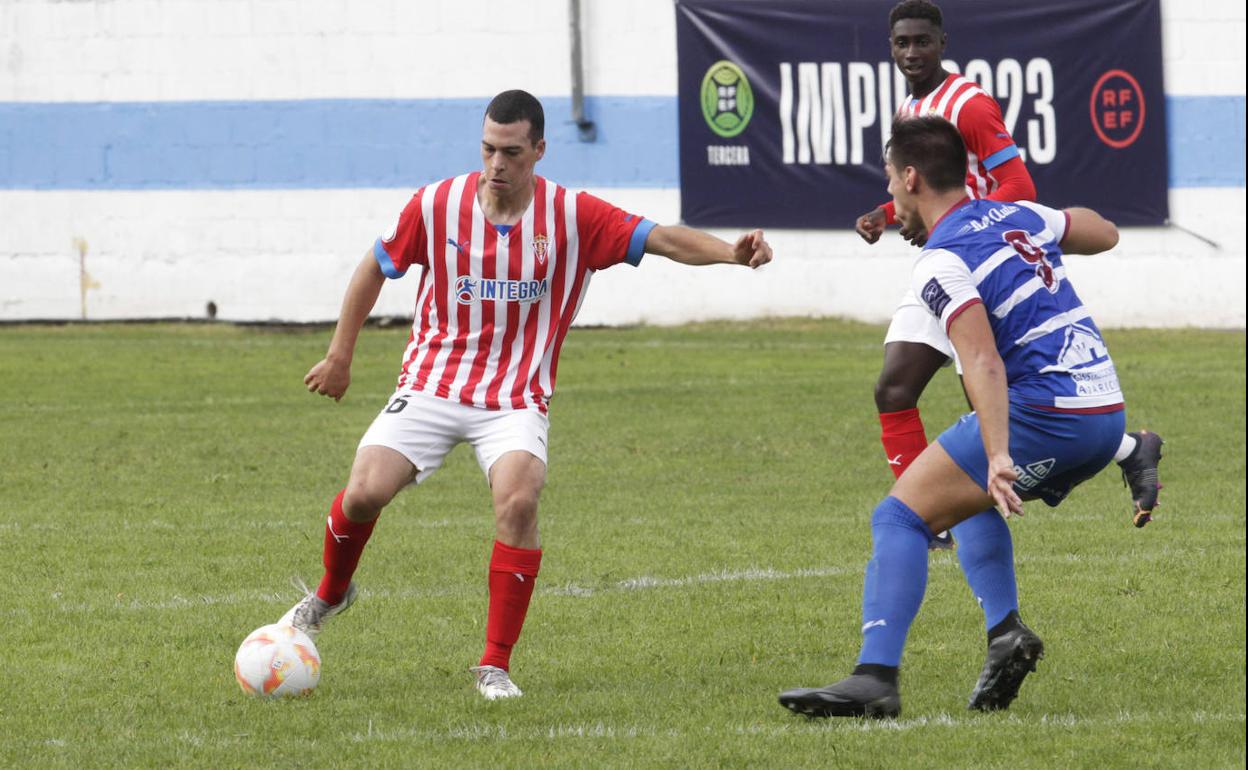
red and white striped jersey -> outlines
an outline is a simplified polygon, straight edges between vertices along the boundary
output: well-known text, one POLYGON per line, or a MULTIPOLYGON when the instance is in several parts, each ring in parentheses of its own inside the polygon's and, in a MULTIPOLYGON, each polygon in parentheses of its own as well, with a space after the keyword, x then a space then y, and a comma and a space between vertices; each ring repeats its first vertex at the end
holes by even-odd
POLYGON ((555 386, 559 350, 584 297, 592 272, 621 262, 638 263, 653 222, 631 215, 589 194, 572 192, 538 176, 533 199, 520 222, 508 228, 488 223, 476 195, 479 171, 432 184, 418 190, 400 215, 393 235, 376 240, 373 253, 386 277, 399 278, 414 264, 422 267, 411 336, 403 358, 398 387, 487 409, 535 408, 545 413, 555 386))
POLYGON ((953 72, 938 87, 922 99, 908 97, 898 109, 898 116, 938 115, 955 124, 967 147, 968 167, 966 186, 968 196, 974 199, 986 197, 997 188, 998 182, 987 172, 1012 158, 1019 156, 1019 151, 1004 123, 999 104, 973 80, 953 72))

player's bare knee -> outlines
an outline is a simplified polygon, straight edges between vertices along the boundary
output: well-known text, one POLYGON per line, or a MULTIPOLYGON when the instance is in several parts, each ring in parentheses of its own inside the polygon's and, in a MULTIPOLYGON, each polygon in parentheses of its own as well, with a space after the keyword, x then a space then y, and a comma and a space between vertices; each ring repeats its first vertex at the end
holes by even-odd
POLYGON ((506 512, 501 510, 496 511, 495 533, 498 540, 510 546, 524 548, 534 548, 539 547, 536 508, 513 508, 506 512))
POLYGON ((383 508, 389 503, 393 496, 389 491, 353 479, 348 485, 343 498, 343 512, 349 520, 357 522, 366 522, 377 518, 383 508))
POLYGON ((535 518, 538 505, 538 496, 535 490, 517 490, 505 496, 496 509, 496 516, 504 518, 522 520, 535 518))
POLYGON ((912 383, 896 380, 889 377, 884 373, 876 383, 874 393, 877 410, 881 413, 896 412, 915 408, 923 389, 914 387, 912 383))

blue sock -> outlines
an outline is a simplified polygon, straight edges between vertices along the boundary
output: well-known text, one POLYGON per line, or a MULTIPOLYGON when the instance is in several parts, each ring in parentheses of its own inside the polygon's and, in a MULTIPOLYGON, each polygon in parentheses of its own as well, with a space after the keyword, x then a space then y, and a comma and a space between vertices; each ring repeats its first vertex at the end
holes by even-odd
POLYGON ((1005 619, 1010 612, 1018 610, 1018 597, 1013 555, 1012 539, 1007 523, 994 508, 977 514, 952 528, 957 544, 957 555, 968 584, 984 612, 986 629, 990 629, 1005 619))
POLYGON ((926 587, 929 543, 933 536, 930 530, 914 511, 894 497, 889 496, 878 505, 871 516, 873 553, 866 570, 863 601, 863 644, 858 660, 858 664, 876 664, 895 667, 899 666, 908 630, 920 607, 926 587))

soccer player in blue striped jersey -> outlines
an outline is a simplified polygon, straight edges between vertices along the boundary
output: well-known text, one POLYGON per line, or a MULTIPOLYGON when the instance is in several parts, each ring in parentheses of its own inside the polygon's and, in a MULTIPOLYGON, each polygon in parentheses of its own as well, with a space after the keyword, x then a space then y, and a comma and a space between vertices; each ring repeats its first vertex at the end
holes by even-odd
POLYGON ((812 716, 896 716, 900 711, 898 675, 905 639, 922 601, 927 580, 927 550, 934 533, 958 525, 959 557, 967 580, 983 608, 988 635, 988 655, 968 707, 981 710, 1006 709, 1044 652, 1040 638, 1020 621, 1011 536, 1005 518, 1022 512, 1022 499, 1040 499, 1056 507, 1076 485, 1098 473, 1124 449, 1125 406, 1112 359, 1098 328, 1066 276, 1062 253, 1094 254, 1114 247, 1118 236, 1115 226, 1089 209, 1054 210, 1035 203, 967 199, 964 187, 966 150, 957 128, 942 118, 929 116, 895 120, 885 166, 898 217, 908 226, 921 226, 930 236, 915 265, 911 283, 917 295, 947 333, 963 367, 964 384, 973 410, 948 429, 915 460, 872 514, 873 553, 864 580, 862 647, 853 675, 825 688, 790 690, 779 695, 782 706, 812 716))
MULTIPOLYGON (((973 81, 944 69, 943 60, 947 39, 939 6, 927 0, 903 0, 889 11, 890 47, 896 67, 904 74, 912 93, 898 109, 898 115, 941 115, 957 127, 968 151, 964 175, 968 196, 1007 202, 1036 199, 1036 188, 1003 119, 999 104, 973 81)), ((933 376, 952 356, 948 340, 909 290, 894 314, 885 338, 884 362, 874 391, 881 427, 881 439, 890 469, 898 478, 928 444, 918 405, 919 398, 933 376)), ((1156 434, 1143 431, 1124 438, 1124 455, 1117 457, 1133 501, 1133 521, 1138 528, 1149 522, 1158 497, 1157 469, 1162 441, 1156 434)), ((869 243, 875 243, 896 215, 891 201, 858 218, 855 229, 869 243)), ((902 222, 902 235, 920 247, 927 236, 918 220, 908 226, 902 222)), ((938 533, 933 548, 949 548, 954 545, 949 533, 938 533)))

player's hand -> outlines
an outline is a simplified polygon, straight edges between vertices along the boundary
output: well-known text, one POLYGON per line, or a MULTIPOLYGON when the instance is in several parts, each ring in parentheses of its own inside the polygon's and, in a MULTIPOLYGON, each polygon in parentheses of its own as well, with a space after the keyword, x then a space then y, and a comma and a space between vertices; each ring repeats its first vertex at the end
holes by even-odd
POLYGON ((987 490, 992 497, 1001 512, 1007 519, 1014 514, 1023 515, 1022 500, 1013 487, 1013 483, 1018 479, 1018 474, 1009 455, 999 455, 989 459, 987 482, 987 490))
POLYGON ((733 258, 735 262, 755 269, 771 261, 773 256, 771 246, 765 241, 762 229, 757 229, 742 235, 736 242, 733 249, 733 258))
POLYGON ((342 362, 326 358, 314 365, 305 376, 304 383, 309 392, 316 393, 327 396, 339 401, 348 389, 350 382, 350 365, 342 362))
POLYGON ((877 208, 859 217, 855 224, 855 230, 868 244, 872 244, 879 240, 885 229, 887 222, 887 216, 882 206, 877 208))
POLYGON ((911 244, 918 247, 922 247, 926 244, 928 237, 928 232, 924 229, 920 223, 912 227, 903 223, 900 230, 901 236, 911 244))

